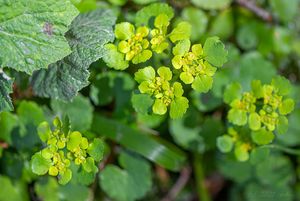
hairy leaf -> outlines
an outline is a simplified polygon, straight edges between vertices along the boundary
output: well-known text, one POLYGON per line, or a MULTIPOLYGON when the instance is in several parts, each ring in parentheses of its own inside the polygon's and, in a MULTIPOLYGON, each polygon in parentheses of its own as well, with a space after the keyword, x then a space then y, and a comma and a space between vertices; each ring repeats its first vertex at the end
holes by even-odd
POLYGON ((32 81, 33 88, 36 94, 43 97, 49 97, 64 100, 70 100, 76 95, 79 90, 88 85, 88 81, 89 73, 88 69, 90 64, 95 61, 104 56, 105 52, 104 44, 105 44, 114 40, 114 35, 112 27, 114 25, 116 18, 111 10, 98 10, 79 15, 73 22, 70 29, 67 33, 66 36, 73 52, 62 60, 50 65, 48 70, 41 70, 34 74, 32 81))
POLYGON ((79 12, 77 10, 70 1, 60 0, 49 0, 45 1, 41 0, 29 0, 25 1, 19 0, 0 0, 0 66, 5 67, 5 66, 31 74, 35 70, 48 67, 48 65, 57 61, 71 53, 70 48, 64 35, 67 30, 69 25, 79 12))

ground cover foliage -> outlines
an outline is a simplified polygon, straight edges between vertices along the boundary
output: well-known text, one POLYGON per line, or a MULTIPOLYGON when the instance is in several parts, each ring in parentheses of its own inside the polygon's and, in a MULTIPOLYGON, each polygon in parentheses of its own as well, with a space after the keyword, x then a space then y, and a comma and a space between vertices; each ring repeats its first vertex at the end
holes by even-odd
POLYGON ((293 201, 300 200, 300 130, 299 126, 300 118, 300 34, 300 0, 172 0, 168 1, 148 0, 0 0, 0 201, 80 201, 105 200, 128 201, 140 200, 187 201, 197 200, 206 201, 220 200, 237 201, 293 201))

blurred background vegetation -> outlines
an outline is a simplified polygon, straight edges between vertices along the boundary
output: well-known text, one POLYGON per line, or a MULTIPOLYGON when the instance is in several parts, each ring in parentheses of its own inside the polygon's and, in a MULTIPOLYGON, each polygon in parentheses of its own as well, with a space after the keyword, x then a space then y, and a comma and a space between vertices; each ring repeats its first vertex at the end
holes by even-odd
MULTIPOLYGON (((212 200, 221 201, 291 201, 300 200, 300 151, 294 151, 300 148, 300 84, 300 13, 299 0, 171 0, 167 1, 149 0, 109 0, 105 1, 87 0, 72 0, 81 13, 101 8, 110 9, 118 16, 118 22, 134 20, 136 12, 150 3, 157 2, 168 3, 175 11, 174 25, 182 19, 192 24, 192 34, 191 39, 193 43, 203 43, 208 36, 219 36, 228 51, 228 62, 216 73, 212 90, 205 94, 193 93, 190 107, 183 119, 171 120, 164 116, 147 116, 134 113, 131 103, 131 93, 136 87, 130 70, 120 72, 109 69, 102 60, 93 63, 90 68, 91 75, 89 79, 91 85, 83 89, 73 102, 69 103, 35 97, 28 86, 28 76, 20 73, 15 76, 13 99, 16 106, 16 113, 4 112, 0 114, 0 201, 76 201, 99 200, 119 200, 124 201, 141 200, 150 201, 163 200, 190 201, 195 200, 208 201, 212 200), (224 134, 228 123, 226 119, 228 108, 223 102, 223 93, 227 85, 235 81, 240 83, 245 90, 249 90, 251 81, 255 79, 268 84, 277 73, 289 79, 293 85, 292 94, 296 104, 295 110, 289 117, 289 129, 286 134, 278 135, 274 143, 284 146, 284 150, 271 149, 269 157, 257 157, 246 162, 238 162, 233 155, 221 153, 216 146, 217 137, 224 134), (58 184, 55 178, 48 176, 39 177, 31 172, 30 157, 42 146, 35 129, 41 121, 50 120, 55 116, 69 115, 73 130, 79 130, 88 138, 100 137, 105 139, 106 145, 104 159, 99 165, 100 171, 95 178, 84 174, 73 175, 72 181, 64 186, 58 184)), ((159 66, 167 55, 163 55, 152 65, 159 66)))

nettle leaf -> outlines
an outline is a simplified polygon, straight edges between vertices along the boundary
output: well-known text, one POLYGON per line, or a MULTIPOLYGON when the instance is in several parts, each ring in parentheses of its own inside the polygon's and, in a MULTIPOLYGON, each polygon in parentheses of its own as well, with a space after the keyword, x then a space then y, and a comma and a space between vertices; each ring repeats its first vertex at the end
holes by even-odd
POLYGON ((211 64, 217 67, 221 67, 223 64, 227 62, 227 58, 228 52, 225 48, 224 44, 220 41, 218 37, 211 37, 207 39, 204 44, 203 51, 205 59, 211 64))
MULTIPOLYGON (((14 81, 9 77, 0 69, 0 112, 3 111, 9 111, 13 110, 13 106, 10 96, 9 98, 9 94, 13 92, 12 86, 14 81)), ((1 43, 1 39, 0 37, 0 41, 1 43)), ((1 57, 0 60, 1 62, 1 57)))
POLYGON ((0 0, 0 66, 5 67, 5 66, 31 74, 35 70, 48 67, 48 65, 57 61, 68 55, 71 51, 67 41, 64 35, 67 30, 69 25, 78 14, 77 10, 70 1, 60 0, 49 0, 45 1, 41 0, 27 0, 26 2, 22 0, 0 0))
POLYGON ((50 97, 55 99, 68 100, 72 99, 76 95, 79 90, 88 85, 88 81, 89 73, 88 68, 91 63, 101 58, 105 55, 105 50, 104 46, 105 44, 114 40, 114 35, 112 26, 115 24, 116 18, 114 14, 111 10, 97 10, 87 13, 81 14, 73 21, 70 29, 66 34, 66 36, 73 52, 62 60, 50 65, 49 69, 36 72, 32 78, 32 82, 33 88, 36 94, 43 97, 50 97))
POLYGON ((149 163, 143 159, 126 153, 122 152, 119 158, 120 165, 125 169, 123 170, 118 167, 111 165, 106 166, 104 170, 100 174, 100 184, 103 190, 112 198, 116 200, 123 201, 131 201, 136 200, 143 197, 146 193, 146 192, 150 190, 152 184, 151 177, 151 171, 149 163))
POLYGON ((168 5, 169 4, 161 3, 154 3, 140 10, 136 13, 135 22, 137 26, 146 25, 148 25, 149 20, 153 17, 157 16, 160 14, 164 14, 168 16, 168 20, 170 20, 173 18, 174 14, 173 8, 168 5))

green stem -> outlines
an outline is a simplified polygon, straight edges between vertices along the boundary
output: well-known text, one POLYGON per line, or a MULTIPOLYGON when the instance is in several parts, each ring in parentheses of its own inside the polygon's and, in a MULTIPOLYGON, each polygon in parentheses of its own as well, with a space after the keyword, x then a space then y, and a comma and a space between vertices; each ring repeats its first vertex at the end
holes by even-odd
POLYGON ((294 155, 299 155, 300 157, 300 150, 289 148, 279 145, 275 144, 272 145, 272 144, 268 145, 265 145, 261 147, 265 147, 273 149, 277 149, 286 153, 294 155))
POLYGON ((194 154, 194 161, 193 159, 194 167, 194 171, 196 182, 197 191, 199 200, 204 201, 211 201, 209 194, 205 185, 205 177, 202 164, 202 156, 199 154, 194 154))

